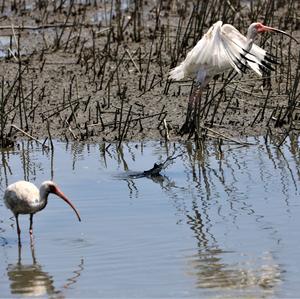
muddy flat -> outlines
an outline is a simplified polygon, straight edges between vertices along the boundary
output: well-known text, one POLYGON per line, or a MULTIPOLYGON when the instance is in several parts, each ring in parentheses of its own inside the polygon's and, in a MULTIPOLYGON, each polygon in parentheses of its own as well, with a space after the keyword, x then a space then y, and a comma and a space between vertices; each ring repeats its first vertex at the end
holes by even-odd
POLYGON ((1 137, 11 139, 24 135, 23 131, 36 138, 57 138, 67 140, 114 141, 150 139, 180 140, 197 137, 236 138, 247 136, 277 136, 280 144, 287 136, 298 132, 299 104, 299 49, 296 42, 283 35, 272 33, 260 34, 255 43, 277 58, 278 64, 273 65, 274 70, 261 77, 249 70, 245 75, 228 72, 211 81, 201 98, 197 135, 180 135, 179 131, 185 119, 188 100, 193 84, 193 79, 175 82, 168 80, 169 70, 181 62, 205 32, 218 20, 231 24, 245 34, 249 25, 257 21, 282 29, 300 40, 299 2, 287 4, 281 1, 255 2, 241 1, 199 1, 195 4, 190 1, 180 4, 170 1, 116 1, 114 6, 102 1, 87 1, 39 1, 3 2, 0 21, 1 71, 1 137))

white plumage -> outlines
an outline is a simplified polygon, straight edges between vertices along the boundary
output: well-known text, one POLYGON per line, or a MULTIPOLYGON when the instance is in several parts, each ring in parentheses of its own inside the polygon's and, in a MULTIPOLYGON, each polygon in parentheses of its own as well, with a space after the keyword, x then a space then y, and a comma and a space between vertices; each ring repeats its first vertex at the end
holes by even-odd
POLYGON ((42 199, 40 199, 40 192, 38 188, 33 184, 29 182, 25 181, 19 181, 10 185, 9 185, 5 191, 4 198, 4 202, 7 208, 11 210, 15 214, 24 214, 35 213, 41 210, 46 204, 46 200, 44 196, 41 196, 42 199))
POLYGON ((20 229, 18 219, 19 214, 30 214, 30 232, 31 236, 32 234, 33 215, 37 212, 45 208, 47 204, 48 199, 48 195, 51 193, 55 194, 61 198, 73 209, 77 216, 79 221, 81 221, 79 214, 74 206, 58 187, 55 183, 51 181, 47 181, 43 182, 39 189, 33 184, 29 182, 25 181, 19 181, 12 184, 7 187, 4 194, 4 202, 7 208, 12 211, 16 219, 17 227, 17 231, 20 244, 20 229))
POLYGON ((249 27, 246 36, 242 35, 236 28, 228 24, 223 25, 222 21, 216 22, 198 42, 193 49, 188 52, 185 60, 169 72, 169 79, 177 80, 181 80, 185 78, 191 78, 196 80, 197 94, 193 93, 190 98, 188 105, 186 120, 180 131, 182 133, 190 133, 196 127, 195 120, 198 99, 202 91, 213 77, 233 68, 238 73, 244 73, 247 69, 251 69, 261 76, 264 72, 268 73, 273 69, 272 65, 277 63, 276 57, 266 52, 266 51, 253 43, 258 33, 269 31, 276 32, 286 35, 298 42, 292 36, 280 30, 266 26, 260 23, 252 23, 249 27))
MULTIPOLYGON (((276 63, 275 59, 263 49, 252 43, 255 36, 251 36, 260 31, 252 31, 255 26, 264 26, 259 23, 253 23, 249 28, 247 37, 243 36, 236 28, 231 25, 227 24, 222 25, 222 21, 218 21, 213 25, 195 46, 191 51, 189 51, 185 59, 181 64, 170 71, 169 77, 170 79, 179 80, 189 77, 194 78, 201 83, 212 77, 225 71, 233 68, 239 73, 244 72, 246 67, 249 67, 261 76, 264 69, 272 69, 271 63, 276 63)), ((265 28, 271 28, 265 26, 265 28)))

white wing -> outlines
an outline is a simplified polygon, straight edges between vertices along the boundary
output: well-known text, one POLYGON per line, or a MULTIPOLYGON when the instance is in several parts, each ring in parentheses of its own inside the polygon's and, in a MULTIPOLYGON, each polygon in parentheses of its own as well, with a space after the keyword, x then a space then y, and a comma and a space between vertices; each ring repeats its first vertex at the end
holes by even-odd
POLYGON ((269 54, 264 50, 257 45, 253 44, 250 51, 248 52, 245 51, 248 42, 246 37, 241 34, 237 29, 230 25, 226 24, 227 25, 222 26, 222 38, 224 46, 226 49, 228 54, 235 66, 234 68, 239 72, 244 72, 247 66, 249 67, 261 76, 263 72, 274 70, 271 65, 271 63, 277 63, 276 59, 269 54))
POLYGON ((8 186, 4 194, 4 202, 7 208, 11 209, 11 210, 19 213, 23 213, 23 211, 27 211, 31 209, 31 206, 34 206, 35 203, 39 201, 39 191, 35 185, 29 182, 25 181, 18 181, 8 186))
POLYGON ((219 21, 214 24, 195 46, 187 55, 185 60, 178 66, 170 71, 170 79, 180 80, 186 77, 199 77, 199 73, 204 72, 208 75, 215 75, 223 71, 231 65, 227 55, 222 44, 220 35, 221 35, 222 22, 219 21))
POLYGON ((271 65, 271 63, 277 63, 276 59, 261 48, 254 44, 249 52, 245 51, 248 42, 246 37, 241 34, 238 30, 231 25, 227 24, 222 26, 222 22, 219 21, 214 24, 195 46, 187 55, 185 60, 178 66, 170 71, 169 76, 170 79, 180 80, 186 77, 190 77, 197 78, 197 80, 203 82, 203 79, 210 77, 223 72, 227 69, 232 67, 239 73, 245 72, 247 68, 251 68, 258 74, 261 76, 264 71, 274 70, 271 65))

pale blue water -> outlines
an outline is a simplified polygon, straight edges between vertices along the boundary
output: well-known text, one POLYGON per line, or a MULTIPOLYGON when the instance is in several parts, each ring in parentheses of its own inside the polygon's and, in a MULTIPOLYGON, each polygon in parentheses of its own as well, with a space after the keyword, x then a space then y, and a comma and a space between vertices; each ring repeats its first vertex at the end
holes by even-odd
POLYGON ((34 216, 34 243, 31 248, 28 231, 29 221, 27 216, 21 216, 22 248, 18 253, 17 237, 14 220, 11 213, 0 203, 0 298, 30 296, 61 298, 65 297, 98 298, 267 298, 298 297, 300 290, 298 281, 300 272, 299 243, 300 205, 299 188, 299 150, 297 142, 289 142, 278 151, 273 145, 265 146, 262 140, 251 139, 256 145, 245 147, 224 144, 222 156, 218 151, 218 147, 211 144, 202 152, 198 152, 190 145, 153 142, 124 144, 122 153, 117 151, 115 145, 111 145, 104 156, 102 149, 104 144, 66 144, 56 141, 53 156, 33 143, 22 142, 17 150, 0 152, 0 174, 1 198, 7 184, 23 179, 39 184, 44 180, 53 178, 78 209, 83 221, 79 223, 74 213, 61 199, 51 196, 47 208, 34 216), (173 153, 185 153, 163 172, 164 177, 159 180, 145 178, 124 180, 119 177, 127 170, 142 171, 151 168, 155 162, 160 162, 173 153))

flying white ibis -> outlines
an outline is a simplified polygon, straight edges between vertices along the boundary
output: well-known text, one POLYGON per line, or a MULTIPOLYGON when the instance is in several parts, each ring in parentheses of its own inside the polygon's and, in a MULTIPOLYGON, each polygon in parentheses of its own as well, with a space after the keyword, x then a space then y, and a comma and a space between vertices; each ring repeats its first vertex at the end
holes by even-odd
POLYGON ((48 195, 51 193, 55 194, 64 200, 68 204, 69 204, 76 214, 80 222, 81 220, 78 212, 74 206, 70 201, 63 193, 54 182, 50 181, 46 181, 42 183, 39 189, 33 184, 29 182, 25 181, 19 181, 8 186, 4 194, 4 202, 7 208, 12 211, 16 219, 18 237, 20 242, 20 234, 21 232, 18 219, 19 214, 30 214, 30 226, 29 230, 31 237, 33 232, 33 216, 36 212, 40 211, 46 207, 48 199, 48 195))
POLYGON ((193 110, 197 109, 197 102, 203 90, 208 84, 213 77, 233 68, 238 73, 244 73, 248 67, 255 71, 258 75, 262 76, 262 72, 274 70, 271 64, 277 62, 276 58, 258 46, 253 43, 258 33, 269 32, 278 32, 288 36, 293 39, 298 43, 299 42, 286 32, 270 27, 266 26, 260 23, 253 23, 249 26, 246 38, 236 28, 231 25, 227 24, 222 25, 222 21, 218 21, 212 26, 191 51, 189 51, 185 59, 181 64, 170 71, 169 75, 169 79, 180 80, 189 77, 196 79, 197 93, 190 96, 185 124, 181 129, 181 133, 189 133, 191 129, 195 124, 195 120, 192 115, 193 110))

